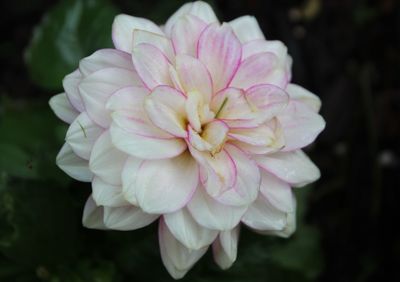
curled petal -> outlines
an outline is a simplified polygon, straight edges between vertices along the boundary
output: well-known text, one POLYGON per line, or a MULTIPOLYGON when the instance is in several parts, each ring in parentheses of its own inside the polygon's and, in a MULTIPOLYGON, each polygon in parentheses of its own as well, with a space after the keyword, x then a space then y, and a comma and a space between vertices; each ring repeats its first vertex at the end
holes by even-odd
POLYGON ((178 240, 187 248, 197 250, 208 246, 214 241, 218 234, 218 231, 209 229, 202 226, 197 223, 190 214, 187 209, 183 208, 173 213, 169 213, 164 216, 164 220, 170 231, 174 236, 178 240))
POLYGON ((291 213, 287 213, 287 222, 285 226, 284 226, 282 230, 275 230, 265 231, 255 230, 259 233, 265 235, 273 235, 278 236, 283 238, 287 238, 289 237, 295 232, 296 228, 296 213, 294 212, 289 212, 291 213))
POLYGON ((275 40, 253 40, 243 44, 243 48, 242 59, 244 60, 253 55, 266 52, 274 54, 276 56, 279 65, 284 65, 284 61, 288 60, 287 48, 281 41, 275 40))
POLYGON ((121 15, 116 16, 113 23, 112 28, 112 39, 115 47, 120 50, 130 53, 132 51, 133 41, 133 29, 139 29, 158 34, 163 34, 162 30, 155 24, 147 19, 135 17, 123 14, 119 14, 121 15))
POLYGON ((71 177, 77 180, 84 182, 88 182, 92 181, 93 174, 89 168, 88 161, 77 156, 73 151, 70 145, 65 143, 58 154, 56 160, 58 167, 71 177))
POLYGON ((160 219, 159 226, 159 242, 162 261, 164 265, 170 274, 173 278, 178 279, 182 278, 199 259, 204 255, 208 248, 208 246, 197 250, 189 249, 179 242, 171 233, 165 223, 162 219, 160 219))
POLYGON ((51 108, 58 118, 69 124, 73 122, 75 118, 79 115, 79 113, 71 104, 68 99, 66 94, 65 93, 61 93, 54 96, 49 100, 49 104, 51 108))
POLYGON ((74 152, 80 157, 87 160, 90 158, 90 154, 93 146, 97 139, 103 132, 103 128, 94 123, 89 117, 86 112, 82 112, 74 121, 70 126, 67 132, 66 137, 66 141, 71 147, 74 152))
POLYGON ((294 84, 289 84, 286 89, 287 93, 289 94, 291 99, 302 102, 303 103, 310 107, 314 112, 318 113, 320 109, 321 105, 321 101, 319 97, 302 87, 298 85, 294 84))
POLYGON ((84 111, 84 105, 81 97, 79 91, 78 86, 81 81, 83 77, 80 70, 78 69, 73 72, 65 76, 63 80, 63 87, 69 101, 73 106, 74 108, 80 112, 84 111))
POLYGON ((251 16, 244 16, 237 18, 234 20, 229 22, 229 24, 233 29, 236 35, 242 43, 245 43, 252 40, 261 39, 265 39, 264 35, 263 34, 255 17, 251 16))
POLYGON ((98 177, 94 177, 92 184, 92 196, 97 205, 102 206, 115 207, 119 207, 129 205, 129 204, 124 198, 122 191, 122 187, 118 185, 113 185, 105 182, 98 177))
POLYGON ((93 229, 107 229, 107 228, 104 224, 103 220, 104 216, 104 208, 101 206, 96 205, 95 201, 93 199, 91 195, 86 202, 83 213, 82 222, 83 226, 93 229))
POLYGON ((216 92, 228 86, 235 74, 240 64, 241 58, 241 45, 239 41, 228 24, 223 24, 222 26, 218 26, 218 24, 211 24, 201 34, 199 39, 197 53, 198 57, 207 67, 213 79, 214 92, 216 92))
POLYGON ((127 206, 117 207, 104 207, 104 223, 107 228, 117 230, 125 231, 138 229, 148 225, 157 219, 159 215, 153 214, 148 214, 144 212, 139 208, 131 205, 127 206))
POLYGON ((213 254, 215 262, 223 269, 227 269, 232 266, 236 259, 237 255, 238 241, 239 237, 240 225, 238 225, 231 230, 223 231, 220 232, 218 237, 215 241, 212 246, 213 254))
POLYGON ((174 54, 172 45, 171 40, 164 36, 159 34, 142 30, 138 29, 134 29, 136 30, 133 30, 133 48, 142 43, 150 44, 151 45, 159 49, 163 54, 165 56, 171 61, 173 61, 173 58, 174 54))
POLYGON ((307 155, 300 150, 289 152, 279 152, 268 155, 259 155, 254 157, 258 165, 263 169, 271 173, 280 179, 292 185, 297 187, 301 187, 306 185, 317 180, 320 176, 320 172, 313 162, 309 159, 307 155))

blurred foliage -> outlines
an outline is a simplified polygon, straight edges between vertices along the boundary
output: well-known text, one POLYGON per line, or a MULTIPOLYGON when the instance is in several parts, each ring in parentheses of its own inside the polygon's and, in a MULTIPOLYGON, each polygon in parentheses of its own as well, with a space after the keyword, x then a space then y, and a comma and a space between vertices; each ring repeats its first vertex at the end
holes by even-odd
MULTIPOLYGON (((62 144, 67 127, 56 118, 49 108, 45 98, 19 100, 2 97, 0 107, 0 132, 5 133, 0 135, 0 281, 26 282, 37 281, 66 282, 163 281, 173 281, 162 265, 159 253, 156 228, 155 224, 141 230, 125 232, 86 230, 81 225, 81 214, 85 200, 90 192, 90 185, 74 182, 55 166, 55 157, 62 144)), ((32 80, 43 89, 60 90, 63 76, 76 68, 80 59, 97 49, 111 46, 111 23, 117 9, 106 0, 64 0, 50 9, 40 24, 36 27, 32 41, 26 51, 26 62, 32 80)), ((262 236, 243 228, 239 249, 238 260, 230 270, 222 271, 214 264, 210 252, 196 265, 182 281, 224 281, 237 282, 242 281, 303 282, 315 280, 323 268, 323 261, 320 249, 320 237, 317 229, 305 223, 306 210, 309 188, 296 191, 298 200, 298 231, 289 240, 262 236)), ((162 0, 156 4, 131 1, 126 9, 136 11, 136 15, 147 16, 160 23, 183 3, 177 0, 162 0)))

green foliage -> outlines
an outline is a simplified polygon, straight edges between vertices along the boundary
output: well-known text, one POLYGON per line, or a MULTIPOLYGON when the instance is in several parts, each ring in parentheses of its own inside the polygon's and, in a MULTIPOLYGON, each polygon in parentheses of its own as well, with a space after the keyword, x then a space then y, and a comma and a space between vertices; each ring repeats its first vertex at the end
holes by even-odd
POLYGON ((26 52, 26 58, 27 64, 32 80, 42 87, 52 90, 60 90, 62 78, 77 67, 79 60, 98 49, 112 46, 111 39, 111 25, 114 17, 117 13, 115 8, 106 0, 63 0, 52 9, 44 18, 42 22, 35 30, 31 43, 26 52))

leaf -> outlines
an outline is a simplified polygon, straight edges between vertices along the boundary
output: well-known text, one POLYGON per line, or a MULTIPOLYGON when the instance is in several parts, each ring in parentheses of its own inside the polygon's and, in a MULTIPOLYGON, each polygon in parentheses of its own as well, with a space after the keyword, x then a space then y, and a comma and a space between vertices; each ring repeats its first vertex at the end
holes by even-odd
POLYGON ((61 88, 61 83, 64 76, 75 69, 78 65, 79 60, 98 49, 112 47, 111 34, 111 27, 113 19, 117 12, 113 5, 106 0, 64 0, 58 4, 44 17, 42 22, 35 29, 33 38, 25 54, 26 61, 30 75, 33 81, 42 87, 51 90, 57 90, 61 88))

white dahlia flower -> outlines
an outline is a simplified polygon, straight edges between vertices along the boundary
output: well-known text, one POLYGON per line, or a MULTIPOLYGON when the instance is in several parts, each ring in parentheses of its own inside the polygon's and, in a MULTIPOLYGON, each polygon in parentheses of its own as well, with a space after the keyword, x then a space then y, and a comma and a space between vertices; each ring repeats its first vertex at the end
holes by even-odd
POLYGON ((227 23, 220 23, 209 5, 203 2, 184 4, 161 28, 147 19, 118 14, 114 21, 111 35, 116 49, 103 49, 80 61, 78 69, 65 77, 63 84, 65 92, 51 98, 50 105, 58 117, 70 125, 66 135, 66 142, 57 157, 57 164, 67 174, 77 180, 92 183, 92 194, 87 201, 83 214, 83 224, 90 228, 124 230, 138 229, 158 220, 160 249, 163 263, 174 278, 181 278, 207 250, 211 244, 216 263, 224 269, 230 267, 236 258, 239 230, 241 223, 260 233, 288 237, 295 229, 295 200, 291 187, 303 186, 320 178, 319 170, 300 149, 311 143, 324 128, 325 122, 318 112, 321 104, 318 97, 301 87, 291 83, 291 60, 284 43, 266 40, 254 16, 244 16, 227 23))

